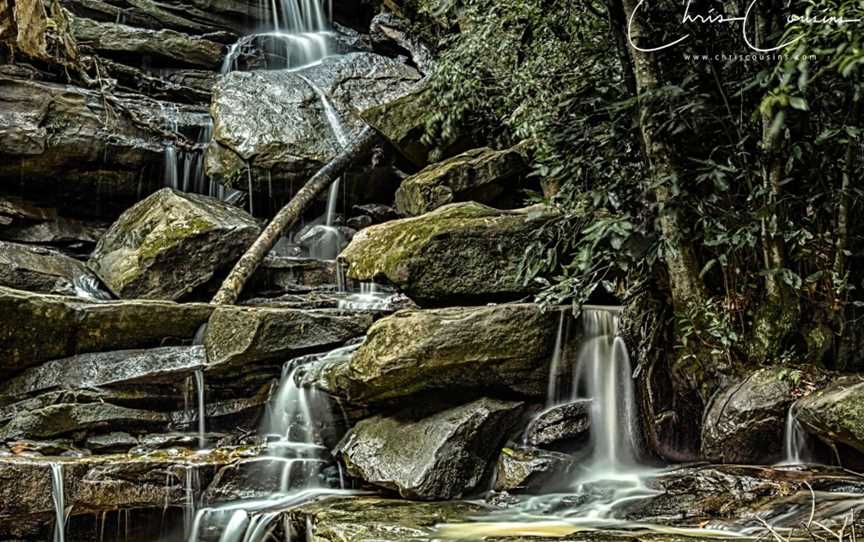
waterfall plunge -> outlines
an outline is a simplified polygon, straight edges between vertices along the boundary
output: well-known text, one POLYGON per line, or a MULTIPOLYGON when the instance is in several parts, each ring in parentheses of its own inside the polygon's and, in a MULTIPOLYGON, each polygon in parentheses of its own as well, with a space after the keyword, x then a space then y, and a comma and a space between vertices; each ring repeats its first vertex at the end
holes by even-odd
POLYGON ((55 510, 55 522, 53 538, 54 542, 65 542, 65 507, 64 484, 62 464, 58 463, 50 463, 51 470, 52 488, 52 498, 55 510))
POLYGON ((787 413, 786 421, 784 431, 784 458, 780 465, 799 465, 812 462, 807 440, 807 435, 795 415, 794 408, 791 406, 787 413))

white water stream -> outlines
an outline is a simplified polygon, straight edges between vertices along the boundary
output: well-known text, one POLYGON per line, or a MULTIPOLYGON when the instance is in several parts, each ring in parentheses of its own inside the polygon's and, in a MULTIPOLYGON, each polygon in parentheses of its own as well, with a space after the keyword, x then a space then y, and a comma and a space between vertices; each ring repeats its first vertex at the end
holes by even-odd
POLYGON ((58 463, 50 463, 52 486, 52 498, 55 510, 55 522, 53 536, 54 542, 65 542, 65 503, 63 471, 62 464, 58 463))

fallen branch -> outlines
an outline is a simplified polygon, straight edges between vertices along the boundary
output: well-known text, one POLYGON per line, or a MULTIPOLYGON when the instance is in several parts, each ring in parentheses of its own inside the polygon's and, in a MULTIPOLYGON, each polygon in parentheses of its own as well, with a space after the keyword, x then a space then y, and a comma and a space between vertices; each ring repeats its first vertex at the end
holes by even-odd
POLYGON ((210 304, 232 304, 236 302, 245 284, 286 229, 290 228, 299 218, 312 201, 343 173, 352 162, 369 150, 376 139, 376 132, 367 126, 343 151, 316 173, 275 216, 252 245, 235 265, 210 304))

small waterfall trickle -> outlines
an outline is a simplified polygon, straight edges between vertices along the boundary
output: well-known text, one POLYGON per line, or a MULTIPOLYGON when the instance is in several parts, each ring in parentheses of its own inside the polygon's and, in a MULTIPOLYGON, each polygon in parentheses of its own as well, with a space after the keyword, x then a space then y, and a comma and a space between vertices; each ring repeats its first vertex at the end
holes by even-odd
POLYGON ((361 282, 359 293, 353 293, 346 296, 338 301, 338 308, 349 310, 388 310, 391 306, 394 293, 373 282, 361 282))
POLYGON ((54 542, 65 542, 65 503, 63 471, 62 464, 58 463, 51 463, 52 497, 55 510, 55 523, 53 535, 54 542))
POLYGON ((795 415, 794 407, 790 407, 787 413, 786 421, 784 431, 784 458, 781 465, 799 465, 812 462, 806 433, 795 415))
POLYGON ((198 416, 198 432, 199 448, 203 449, 206 445, 206 438, 205 434, 206 430, 206 414, 205 391, 204 373, 202 369, 197 369, 194 374, 197 394, 198 416))
POLYGON ((554 348, 552 358, 550 365, 550 371, 547 388, 546 405, 546 409, 555 406, 560 400, 559 379, 562 369, 564 328, 567 311, 562 310, 560 313, 554 348))
POLYGON ((76 296, 85 299, 99 301, 105 301, 113 299, 111 294, 102 288, 98 280, 92 276, 87 274, 81 274, 73 278, 73 286, 76 296))

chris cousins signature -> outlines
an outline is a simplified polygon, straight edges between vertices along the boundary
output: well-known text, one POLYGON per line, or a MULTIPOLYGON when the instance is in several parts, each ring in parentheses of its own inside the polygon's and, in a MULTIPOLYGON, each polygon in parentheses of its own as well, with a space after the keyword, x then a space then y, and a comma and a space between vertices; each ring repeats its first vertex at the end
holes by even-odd
MULTIPOLYGON (((802 38, 794 38, 773 47, 761 48, 752 42, 747 32, 748 27, 753 28, 754 23, 754 9, 760 0, 751 0, 743 16, 728 17, 717 12, 713 7, 707 15, 697 15, 691 14, 691 6, 694 0, 687 0, 684 14, 681 20, 682 24, 690 23, 713 24, 740 24, 742 36, 747 46, 754 51, 766 53, 780 50, 793 44, 802 38)), ((628 41, 633 48, 642 52, 655 52, 675 46, 684 42, 690 38, 690 34, 686 34, 675 40, 655 47, 639 47, 633 40, 632 29, 634 18, 642 11, 646 10, 647 0, 639 0, 629 18, 628 23, 628 41)), ((863 19, 848 19, 836 16, 819 17, 794 15, 786 15, 787 23, 822 24, 834 24, 838 25, 861 22, 863 19)))

